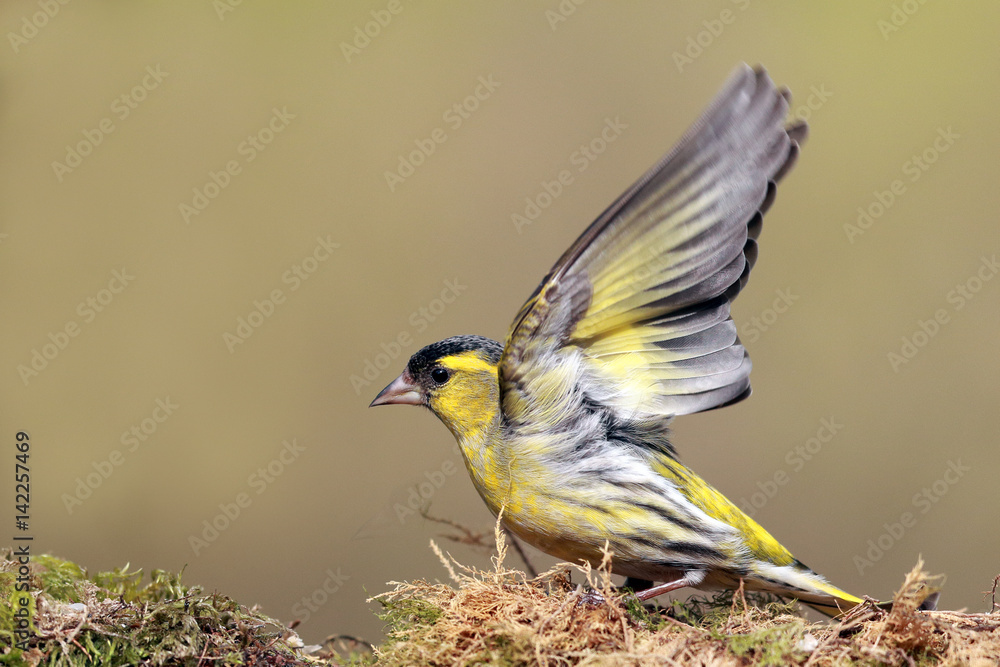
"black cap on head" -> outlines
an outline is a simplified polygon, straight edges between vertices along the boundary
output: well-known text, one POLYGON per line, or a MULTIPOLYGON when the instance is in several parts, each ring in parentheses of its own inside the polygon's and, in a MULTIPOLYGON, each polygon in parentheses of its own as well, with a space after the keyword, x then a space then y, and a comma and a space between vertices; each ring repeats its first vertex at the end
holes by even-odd
POLYGON ((479 352, 490 364, 498 364, 503 351, 503 346, 498 342, 482 336, 474 335, 462 335, 448 338, 429 345, 416 352, 409 360, 408 367, 411 376, 415 378, 420 377, 421 373, 435 362, 443 357, 471 351, 479 352))

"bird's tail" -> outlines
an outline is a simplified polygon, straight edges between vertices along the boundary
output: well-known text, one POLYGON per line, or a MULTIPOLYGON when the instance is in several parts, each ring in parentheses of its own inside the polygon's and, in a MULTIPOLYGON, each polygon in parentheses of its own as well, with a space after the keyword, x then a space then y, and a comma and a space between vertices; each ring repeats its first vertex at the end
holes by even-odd
MULTIPOLYGON (((836 618, 844 615, 864 600, 832 585, 824 578, 798 561, 791 565, 783 566, 774 566, 770 564, 758 564, 760 581, 746 581, 747 590, 761 590, 788 598, 794 598, 828 616, 836 618)), ((935 610, 940 593, 934 592, 927 597, 917 609, 923 610, 935 610)), ((890 609, 893 603, 889 601, 875 605, 885 609, 890 609)))
POLYGON ((761 590, 788 598, 794 598, 828 616, 835 617, 840 616, 862 603, 862 599, 832 585, 821 576, 797 561, 793 564, 784 566, 775 566, 768 563, 758 565, 759 581, 746 581, 747 590, 761 590))

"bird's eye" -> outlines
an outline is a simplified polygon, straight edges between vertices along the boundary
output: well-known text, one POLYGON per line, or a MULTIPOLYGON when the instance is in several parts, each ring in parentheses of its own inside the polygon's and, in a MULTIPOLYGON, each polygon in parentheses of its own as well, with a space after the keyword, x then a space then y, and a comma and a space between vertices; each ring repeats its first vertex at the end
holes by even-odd
POLYGON ((438 384, 444 384, 449 378, 449 373, 446 369, 438 367, 439 368, 434 368, 431 372, 431 376, 434 381, 438 384))

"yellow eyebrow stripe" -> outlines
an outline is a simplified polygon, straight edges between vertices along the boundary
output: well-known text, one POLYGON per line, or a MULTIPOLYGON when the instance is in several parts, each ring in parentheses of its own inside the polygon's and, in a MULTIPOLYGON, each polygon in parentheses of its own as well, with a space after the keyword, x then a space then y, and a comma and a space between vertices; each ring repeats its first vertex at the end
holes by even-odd
POLYGON ((477 373, 488 372, 496 375, 497 371, 497 366, 483 359, 474 352, 467 352, 457 355, 453 355, 444 357, 438 361, 441 365, 455 371, 466 371, 472 373, 477 373))

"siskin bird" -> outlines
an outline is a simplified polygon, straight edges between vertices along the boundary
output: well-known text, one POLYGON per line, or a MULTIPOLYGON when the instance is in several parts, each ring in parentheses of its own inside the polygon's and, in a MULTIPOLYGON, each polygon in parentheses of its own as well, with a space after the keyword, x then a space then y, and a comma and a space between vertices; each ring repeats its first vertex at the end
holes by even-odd
POLYGON ((637 582, 665 582, 637 593, 642 600, 686 586, 708 590, 744 587, 800 600, 832 616, 855 606, 861 599, 835 587, 803 564, 750 517, 678 460, 667 426, 673 417, 726 406, 749 396, 751 362, 730 315, 730 305, 746 283, 755 260, 763 216, 774 199, 775 185, 794 164, 807 130, 804 122, 785 124, 791 94, 775 86, 763 68, 739 67, 709 107, 673 148, 593 222, 559 260, 515 317, 505 343, 474 335, 455 336, 429 345, 414 354, 401 374, 370 405, 407 404, 427 406, 454 434, 476 489, 495 516, 503 509, 503 522, 519 538, 560 559, 600 563, 606 540, 613 553, 612 570, 637 582))

